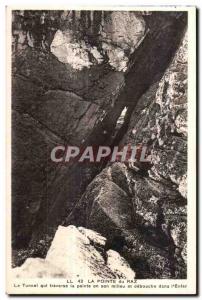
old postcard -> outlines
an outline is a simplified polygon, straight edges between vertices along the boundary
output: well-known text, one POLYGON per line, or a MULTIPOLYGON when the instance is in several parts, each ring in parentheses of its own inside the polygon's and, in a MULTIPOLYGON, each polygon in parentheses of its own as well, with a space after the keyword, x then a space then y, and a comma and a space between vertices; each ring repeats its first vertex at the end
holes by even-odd
POLYGON ((7 7, 7 196, 7 294, 50 294, 108 295, 112 294, 133 295, 189 295, 197 293, 197 244, 196 235, 197 223, 196 174, 196 8, 190 7, 7 7))

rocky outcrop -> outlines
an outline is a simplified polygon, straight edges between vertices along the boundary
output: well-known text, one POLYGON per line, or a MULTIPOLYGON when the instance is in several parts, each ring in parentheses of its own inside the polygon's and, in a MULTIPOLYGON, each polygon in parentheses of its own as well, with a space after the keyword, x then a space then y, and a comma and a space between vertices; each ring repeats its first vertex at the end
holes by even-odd
MULTIPOLYGON (((144 18, 128 12, 127 20, 137 25, 128 36, 121 38, 114 31, 118 27, 116 15, 102 17, 104 29, 109 30, 105 35, 103 29, 101 37, 97 27, 101 27, 101 12, 94 13, 84 12, 70 12, 66 13, 52 12, 42 13, 34 11, 15 12, 13 21, 13 58, 12 107, 14 112, 13 123, 13 172, 18 174, 13 183, 13 207, 15 211, 13 219, 13 244, 17 247, 28 244, 32 232, 39 229, 47 211, 46 220, 54 221, 54 227, 58 225, 63 217, 63 212, 68 213, 82 194, 85 187, 99 170, 90 166, 56 166, 50 160, 50 149, 57 140, 57 144, 81 146, 90 143, 98 144, 103 143, 110 143, 112 133, 124 105, 118 98, 120 91, 125 85, 123 72, 119 72, 109 63, 110 59, 106 56, 109 46, 119 49, 123 52, 132 42, 133 48, 144 35, 144 18), (16 115, 20 116, 24 134, 23 139, 19 137, 21 131, 16 124, 16 115), (26 137, 32 135, 25 119, 34 124, 32 131, 36 140, 32 141, 26 137), (31 176, 29 183, 24 185, 22 177, 27 175, 31 176), (33 171, 32 163, 37 168, 37 177, 33 171), (63 61, 62 56, 67 57, 67 53, 70 61, 63 61), (41 146, 41 133, 45 137, 41 146), (49 166, 53 167, 53 172, 49 172, 49 166), (104 42, 106 50, 101 49, 104 42), (62 206, 67 202, 66 209, 62 206), (55 139, 49 142, 51 136, 55 139), (130 41, 133 33, 134 39, 130 41), (89 30, 85 31, 88 24, 89 30), (96 57, 101 57, 97 62, 96 57), (74 186, 77 181, 79 186, 74 186), (28 230, 22 230, 23 226, 28 230), (85 18, 88 22, 86 26, 85 18), (35 151, 33 155, 31 149, 35 151)), ((130 60, 127 55, 125 60, 130 60)))
MULTIPOLYGON (((175 248, 173 254, 183 265, 182 261, 186 262, 186 215, 187 193, 186 181, 187 175, 187 37, 186 34, 172 62, 157 87, 153 87, 146 93, 145 106, 141 104, 136 107, 131 118, 129 129, 122 142, 124 143, 145 144, 150 149, 151 159, 151 165, 146 175, 141 178, 135 178, 133 187, 134 193, 133 201, 136 208, 136 212, 142 216, 144 221, 155 227, 160 226, 163 231, 171 238, 175 248), (157 218, 159 214, 161 215, 160 222, 157 218), (156 209, 160 212, 156 214, 156 209), (153 88, 157 90, 154 93, 153 88)), ((140 167, 139 172, 144 171, 144 167, 140 167)))
POLYGON ((152 86, 142 98, 132 113, 128 129, 121 142, 123 144, 145 144, 152 158, 150 163, 135 162, 128 165, 121 163, 113 163, 103 170, 91 183, 75 208, 66 220, 66 224, 73 223, 92 228, 107 236, 112 247, 117 247, 116 243, 122 236, 122 241, 119 250, 129 261, 133 261, 138 276, 156 278, 184 278, 186 274, 186 183, 187 161, 186 142, 187 134, 186 130, 187 90, 187 62, 186 58, 187 48, 186 34, 171 64, 160 82, 152 86), (138 266, 141 260, 142 269, 138 266))
POLYGON ((56 233, 49 250, 45 259, 35 258, 28 258, 21 267, 14 268, 13 273, 16 278, 58 278, 58 277, 70 279, 72 280, 81 278, 92 279, 105 279, 109 278, 116 279, 120 278, 133 280, 135 277, 135 273, 128 264, 116 251, 111 250, 105 251, 106 239, 99 234, 91 230, 80 227, 70 226, 66 227, 59 226, 56 233))
POLYGON ((41 227, 56 228, 64 218, 64 214, 68 215, 85 190, 88 184, 100 170, 100 167, 84 166, 55 166, 50 164, 49 148, 53 143, 81 145, 110 145, 121 138, 122 130, 119 136, 115 134, 116 123, 124 107, 129 104, 131 108, 135 106, 140 97, 152 83, 157 81, 162 75, 177 48, 186 25, 186 13, 166 13, 162 12, 147 14, 135 12, 67 11, 15 11, 13 18, 13 56, 12 109, 23 119, 27 119, 34 124, 32 133, 36 138, 34 142, 24 137, 31 134, 27 123, 22 121, 24 135, 23 139, 18 137, 19 133, 15 131, 15 112, 13 120, 13 172, 17 175, 13 183, 13 241, 14 247, 21 247, 23 239, 24 246, 28 245, 31 235, 43 231, 41 227), (21 178, 29 174, 30 181, 26 186, 21 178), (47 154, 45 158, 31 152, 31 148, 37 153, 42 151, 47 154), (47 148, 46 152, 41 149, 41 133, 44 137, 43 147, 47 148), (33 171, 32 164, 36 166, 37 171, 33 171), (54 141, 49 142, 50 137, 54 137, 54 141), (26 232, 21 228, 27 228, 26 232))
MULTIPOLYGON (((13 130, 12 141, 12 199, 13 219, 12 230, 14 265, 20 265, 28 257, 46 257, 45 261, 38 259, 26 261, 25 268, 32 268, 32 262, 42 266, 47 263, 47 274, 52 274, 51 262, 47 259, 53 246, 46 255, 58 225, 70 225, 83 226, 96 231, 107 237, 107 248, 118 252, 127 259, 139 278, 184 278, 186 274, 186 152, 186 109, 187 41, 183 37, 186 29, 187 15, 182 12, 150 12, 58 11, 15 11, 13 18, 13 31, 12 126, 13 130), (85 163, 54 164, 50 158, 51 149, 56 145, 98 146, 103 145, 111 146, 124 144, 145 144, 152 159, 151 163, 137 163, 127 164, 119 163, 94 165, 85 163), (121 125, 119 121, 123 111, 126 113, 121 125)), ((112 262, 120 257, 110 252, 112 262)), ((76 235, 81 233, 82 229, 74 229, 76 235)))

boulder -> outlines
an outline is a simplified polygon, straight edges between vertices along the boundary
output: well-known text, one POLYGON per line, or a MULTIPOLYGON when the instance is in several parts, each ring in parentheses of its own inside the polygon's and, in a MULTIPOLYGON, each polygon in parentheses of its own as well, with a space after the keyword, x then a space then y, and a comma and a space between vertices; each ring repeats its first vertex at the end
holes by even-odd
POLYGON ((98 279, 107 279, 109 278, 116 279, 120 278, 132 280, 135 278, 135 272, 130 267, 126 260, 115 251, 111 250, 106 251, 105 249, 106 239, 99 234, 91 230, 80 227, 70 226, 67 227, 59 226, 56 233, 49 250, 45 259, 35 258, 28 258, 21 267, 14 268, 13 273, 16 278, 55 278, 60 277, 74 280, 79 278, 98 279))

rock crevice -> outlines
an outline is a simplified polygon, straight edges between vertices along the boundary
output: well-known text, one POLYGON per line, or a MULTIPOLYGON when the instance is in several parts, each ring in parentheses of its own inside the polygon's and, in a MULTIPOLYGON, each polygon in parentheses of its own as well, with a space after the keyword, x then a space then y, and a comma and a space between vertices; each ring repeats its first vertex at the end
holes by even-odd
MULTIPOLYGON (((187 16, 186 12, 152 12, 56 11, 13 11, 13 32, 12 125, 12 196, 13 221, 12 219, 13 265, 20 265, 28 256, 45 258, 58 226, 82 226, 100 233, 107 238, 107 248, 120 253, 130 264, 138 278, 186 278, 186 211, 187 195, 186 182, 187 160, 187 38, 186 34, 187 16), (58 144, 83 146, 97 146, 146 145, 152 158, 151 163, 105 163, 98 165, 76 163, 65 165, 54 164, 50 158, 51 149, 58 144), (127 111, 123 120, 119 123, 123 110, 127 111)), ((40 259, 37 263, 41 266, 45 263, 40 259)), ((110 251, 112 260, 116 259, 110 251)))

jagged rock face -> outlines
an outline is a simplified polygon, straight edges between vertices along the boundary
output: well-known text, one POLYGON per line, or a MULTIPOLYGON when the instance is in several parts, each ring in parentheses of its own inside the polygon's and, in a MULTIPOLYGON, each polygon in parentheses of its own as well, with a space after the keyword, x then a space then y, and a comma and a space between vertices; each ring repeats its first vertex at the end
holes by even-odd
MULTIPOLYGON (((67 225, 72 223, 78 226, 85 226, 99 232, 107 237, 109 247, 121 253, 130 263, 137 272, 137 278, 172 278, 176 276, 182 276, 181 266, 170 253, 175 247, 173 242, 165 225, 161 220, 162 212, 161 207, 157 204, 160 197, 156 194, 156 198, 152 200, 154 189, 156 190, 156 182, 149 183, 134 175, 129 168, 122 163, 114 163, 99 174, 88 187, 85 193, 75 208, 66 220, 65 224, 67 225), (136 182, 139 182, 140 186, 136 191, 142 193, 140 207, 138 207, 139 199, 133 189, 136 182), (151 185, 151 192, 145 190, 151 185)), ((164 207, 165 215, 169 221, 169 211, 172 219, 174 208, 172 204, 165 202, 164 207)), ((166 188, 162 185, 156 191, 163 192, 166 188)), ((179 217, 180 213, 176 210, 175 217, 179 217)), ((177 197, 173 192, 173 200, 177 197)), ((185 264, 180 262, 183 268, 185 264)))
POLYGON ((187 169, 186 156, 187 150, 186 146, 187 142, 187 60, 187 37, 185 36, 182 43, 173 60, 160 82, 157 86, 152 86, 139 102, 132 115, 127 135, 123 138, 123 143, 127 143, 144 144, 150 146, 150 150, 152 159, 152 167, 150 171, 150 176, 156 179, 163 177, 164 179, 172 182, 177 188, 182 197, 186 197, 186 175, 187 169))
POLYGON ((55 278, 60 277, 73 280, 74 278, 78 279, 78 277, 90 279, 116 279, 120 278, 133 280, 135 277, 135 273, 124 259, 116 251, 110 250, 106 251, 105 247, 106 243, 106 238, 91 230, 80 227, 71 226, 65 227, 59 226, 56 233, 49 250, 45 259, 35 258, 28 258, 21 267, 14 268, 13 271, 14 276, 18 278, 55 278))
POLYGON ((181 261, 182 257, 186 262, 186 214, 187 192, 186 180, 187 176, 187 37, 186 34, 172 62, 157 87, 153 87, 147 92, 145 106, 137 106, 133 113, 127 134, 124 138, 124 142, 128 143, 132 142, 145 144, 150 148, 151 158, 151 167, 146 178, 138 178, 138 180, 134 180, 134 202, 141 216, 152 225, 156 226, 157 219, 155 215, 156 208, 161 210, 162 214, 162 218, 160 226, 169 231, 169 234, 177 248, 175 250, 178 254, 177 259, 181 261))
POLYGON ((139 276, 144 278, 148 276, 169 278, 180 277, 177 273, 179 262, 175 263, 175 254, 171 248, 167 249, 171 238, 178 247, 178 260, 185 257, 185 231, 177 229, 176 218, 180 216, 181 229, 185 229, 186 220, 184 204, 186 203, 186 109, 185 80, 186 60, 182 62, 186 49, 186 43, 181 47, 172 64, 168 67, 181 41, 186 25, 186 13, 153 12, 147 15, 138 12, 70 11, 20 11, 15 11, 14 16, 13 31, 12 126, 13 130, 12 145, 12 170, 13 174, 12 191, 13 221, 12 228, 13 248, 30 248, 27 256, 45 256, 57 226, 65 220, 65 224, 85 225, 98 231, 108 238, 111 244, 120 235, 133 242, 120 242, 119 250, 137 267, 139 276), (148 176, 138 174, 131 168, 122 164, 115 164, 108 166, 100 173, 104 166, 85 164, 56 165, 50 159, 51 149, 56 145, 112 145, 122 143, 132 143, 143 142, 149 145, 153 159, 148 176), (160 232, 165 240, 163 249, 158 248, 159 241, 145 236, 140 232, 146 228, 156 237, 160 232), (126 106, 127 111, 123 126, 117 130, 117 121, 126 106), (42 240, 49 239, 45 250, 31 251, 42 240), (158 221, 160 210, 164 216, 164 220, 158 221), (162 224, 168 227, 163 234, 162 224), (161 199, 163 195, 169 200, 161 199))
MULTIPOLYGON (((89 68, 93 65, 101 64, 107 57, 110 66, 117 71, 126 71, 129 59, 129 55, 133 53, 138 44, 144 36, 145 30, 145 22, 141 16, 131 12, 113 12, 105 18, 104 12, 97 12, 97 16, 92 14, 91 15, 91 22, 95 21, 94 18, 100 18, 100 23, 97 23, 97 32, 95 32, 95 37, 94 46, 89 44, 88 40, 82 39, 78 40, 78 33, 69 28, 63 31, 59 30, 57 31, 51 44, 51 52, 63 63, 67 63, 71 65, 73 69, 80 70, 84 68, 89 68)), ((77 15, 79 21, 82 17, 81 15, 77 15)), ((90 31, 95 31, 95 28, 91 28, 90 31)))
POLYGON ((121 142, 123 144, 130 144, 134 145, 141 144, 147 145, 152 159, 149 165, 142 163, 134 163, 127 165, 120 163, 111 164, 100 173, 92 182, 75 208, 66 220, 66 224, 78 224, 98 231, 107 236, 112 247, 117 247, 117 237, 124 237, 119 250, 135 266, 137 277, 166 278, 186 278, 186 206, 187 202, 186 191, 187 155, 186 149, 187 139, 186 125, 187 95, 187 41, 185 36, 172 62, 160 82, 152 86, 141 99, 132 114, 128 129, 121 142))
MULTIPOLYGON (((13 183, 13 205, 14 209, 13 230, 13 241, 16 246, 28 243, 33 229, 38 227, 47 211, 53 216, 46 216, 46 218, 58 224, 62 217, 60 209, 64 212, 63 203, 68 201, 66 214, 82 194, 83 188, 94 175, 94 167, 88 166, 56 166, 50 159, 50 151, 56 143, 60 145, 72 144, 81 146, 88 143, 88 137, 95 145, 111 140, 111 134, 124 105, 120 102, 114 107, 120 92, 124 85, 124 79, 123 72, 118 72, 112 65, 112 58, 106 57, 110 47, 114 47, 123 52, 128 46, 131 51, 144 35, 145 23, 141 16, 137 16, 133 13, 126 13, 126 17, 132 29, 124 38, 118 37, 121 29, 118 25, 116 13, 104 17, 104 12, 92 13, 88 19, 89 30, 84 34, 86 27, 86 22, 82 23, 89 14, 88 12, 70 12, 65 17, 65 12, 50 12, 42 14, 34 12, 18 12, 14 13, 13 44, 13 62, 12 107, 14 111, 13 118, 13 175, 17 174, 13 183), (21 180, 28 175, 31 176, 31 180, 21 180), (100 34, 96 27, 104 26, 100 34), (94 134, 96 126, 100 123, 99 127, 94 134), (66 187, 61 192, 61 185, 66 187), (104 42, 106 50, 101 46, 104 42), (34 165, 36 170, 32 171, 34 165), (23 206, 23 213, 20 212, 23 206), (79 22, 83 24, 78 26, 79 22), (55 197, 59 198, 58 202, 55 197)), ((121 30, 126 31, 126 23, 121 30)), ((125 60, 129 60, 128 53, 125 60)))

